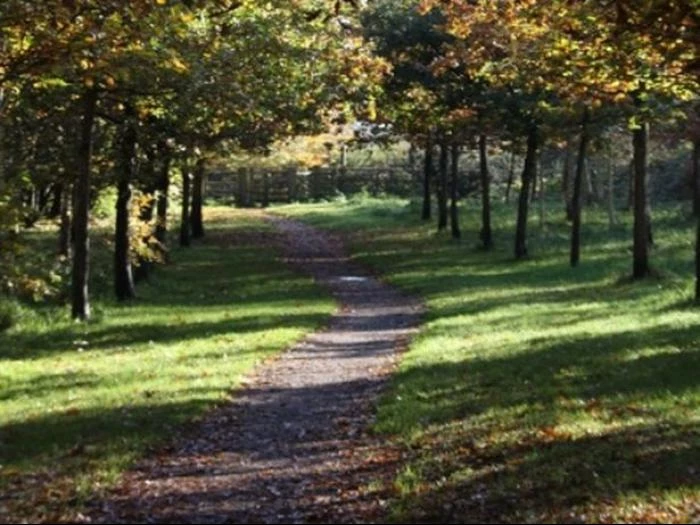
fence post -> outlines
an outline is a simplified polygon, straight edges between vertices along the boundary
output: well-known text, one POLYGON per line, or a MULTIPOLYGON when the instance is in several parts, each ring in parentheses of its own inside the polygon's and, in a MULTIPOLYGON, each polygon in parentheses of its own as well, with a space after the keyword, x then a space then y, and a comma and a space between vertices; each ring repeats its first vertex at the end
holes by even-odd
POLYGON ((265 208, 269 206, 270 198, 270 173, 267 171, 265 171, 262 176, 263 180, 262 179, 263 189, 262 207, 265 208))
POLYGON ((322 168, 317 166, 312 168, 311 167, 309 178, 309 196, 311 200, 319 200, 321 195, 322 175, 322 168))
POLYGON ((297 201, 297 173, 296 168, 287 168, 285 171, 287 188, 288 202, 291 203, 297 201))
POLYGON ((236 197, 236 201, 237 207, 250 207, 250 201, 249 174, 247 168, 239 168, 238 173, 238 194, 236 197))

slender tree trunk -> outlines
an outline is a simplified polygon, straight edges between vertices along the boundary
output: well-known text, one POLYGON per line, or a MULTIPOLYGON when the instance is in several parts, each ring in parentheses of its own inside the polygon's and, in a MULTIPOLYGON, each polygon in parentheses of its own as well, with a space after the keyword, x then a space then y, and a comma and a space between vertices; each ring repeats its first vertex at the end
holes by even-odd
POLYGON ((608 208, 609 228, 612 229, 617 225, 617 220, 615 206, 615 185, 614 187, 615 170, 610 143, 608 142, 606 149, 607 154, 608 194, 608 208))
MULTIPOLYGON (((647 195, 647 152, 648 130, 646 123, 642 123, 633 132, 634 191, 633 262, 633 279, 640 279, 649 275, 650 269, 648 258, 650 232, 647 195)), ((638 98, 635 104, 639 107, 641 103, 638 98)))
POLYGON ((491 225, 490 186, 490 176, 488 168, 487 145, 487 135, 481 134, 479 138, 480 177, 481 185, 482 209, 482 226, 480 232, 480 238, 483 248, 487 250, 493 248, 493 243, 491 225))
POLYGON ((696 138, 693 142, 693 149, 691 171, 691 176, 693 183, 693 212, 696 217, 700 216, 700 138, 696 138))
POLYGON ((540 175, 537 170, 538 169, 535 169, 533 178, 532 178, 531 182, 530 203, 534 202, 537 195, 537 193, 539 182, 539 175, 540 175))
POLYGON ((121 301, 135 298, 135 289, 130 256, 130 208, 132 192, 131 185, 134 175, 136 151, 136 131, 133 120, 134 116, 133 108, 127 108, 120 148, 120 156, 119 177, 117 189, 115 237, 114 260, 114 287, 116 298, 121 301))
POLYGON ((634 208, 635 183, 634 185, 635 177, 635 162, 633 158, 630 162, 628 172, 628 185, 627 202, 626 211, 630 211, 634 208))
POLYGON ((527 228, 528 208, 530 192, 530 186, 536 175, 537 167, 538 131, 537 126, 533 124, 528 132, 526 157, 521 179, 522 183, 519 197, 519 201, 516 230, 515 243, 515 259, 521 259, 526 258, 528 254, 527 243, 527 228))
POLYGON ((204 237, 205 233, 203 222, 203 184, 205 163, 204 159, 198 159, 194 172, 192 194, 191 225, 193 238, 198 239, 204 237))
POLYGON ((509 167, 507 183, 505 195, 505 203, 507 204, 509 203, 510 193, 512 186, 514 178, 515 168, 515 152, 511 152, 510 165, 509 167))
POLYGON ((448 222, 448 205, 447 201, 448 181, 448 145, 443 141, 440 145, 439 170, 439 178, 437 191, 438 205, 438 231, 441 231, 447 228, 448 222))
POLYGON ((170 183, 170 175, 171 153, 167 145, 160 143, 159 150, 161 157, 161 165, 156 187, 157 191, 157 218, 155 234, 156 239, 162 252, 162 256, 165 257, 167 244, 167 217, 169 200, 168 196, 170 183))
POLYGON ((568 141, 567 143, 562 173, 562 191, 565 207, 566 217, 568 221, 572 221, 573 219, 572 199, 571 192, 571 150, 570 144, 568 141))
POLYGON ((450 191, 451 195, 450 212, 450 216, 451 234, 453 239, 459 239, 461 235, 459 224, 458 202, 459 196, 459 184, 459 159, 460 153, 458 144, 453 144, 451 147, 451 170, 450 191))
POLYGON ((696 275, 695 284, 695 303, 700 305, 700 214, 696 219, 696 235, 695 258, 695 271, 696 275))
POLYGON ((433 177, 434 168, 433 163, 433 150, 432 137, 429 136, 426 143, 423 170, 423 195, 422 220, 426 221, 431 219, 431 180, 433 177))
POLYGON ((83 110, 81 126, 81 132, 77 158, 77 177, 75 187, 74 209, 73 218, 74 252, 72 270, 72 318, 86 321, 90 316, 90 309, 88 283, 89 279, 89 233, 88 229, 90 196, 90 177, 93 142, 93 130, 97 101, 97 90, 88 88, 83 95, 83 110))
POLYGON ((51 206, 48 215, 49 218, 54 219, 59 218, 61 213, 63 196, 64 192, 64 184, 60 182, 53 185, 51 189, 51 206))
POLYGON ((693 143, 692 170, 693 179, 696 190, 694 194, 694 208, 697 210, 696 213, 697 222, 696 227, 696 246, 695 250, 696 274, 695 300, 696 304, 700 304, 700 138, 696 138, 693 143))
POLYGON ((71 221, 70 214, 72 189, 67 185, 63 183, 60 201, 60 220, 58 246, 58 254, 66 258, 70 257, 71 235, 71 221))
POLYGON ((181 214, 180 237, 180 246, 190 246, 191 242, 190 206, 191 180, 191 175, 189 161, 186 161, 182 168, 182 201, 181 214))
POLYGON ((589 131, 588 126, 589 116, 588 109, 586 109, 582 119, 580 140, 574 180, 573 197, 571 201, 572 213, 572 227, 571 240, 570 261, 571 267, 576 267, 580 259, 580 241, 581 219, 581 204, 582 182, 584 174, 586 157, 589 139, 589 131))

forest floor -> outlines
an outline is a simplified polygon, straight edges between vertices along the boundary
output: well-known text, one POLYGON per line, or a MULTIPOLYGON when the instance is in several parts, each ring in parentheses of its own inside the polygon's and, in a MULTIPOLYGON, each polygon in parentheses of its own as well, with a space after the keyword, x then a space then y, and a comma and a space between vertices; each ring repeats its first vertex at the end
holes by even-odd
POLYGON ((338 239, 296 221, 270 216, 287 262, 310 275, 333 294, 341 307, 324 330, 315 332, 271 362, 259 367, 230 402, 220 407, 162 451, 146 459, 125 475, 108 498, 93 502, 89 521, 113 522, 276 523, 305 522, 373 522, 384 517, 388 490, 399 466, 400 452, 370 433, 376 402, 410 337, 415 333, 422 313, 421 303, 394 290, 348 259, 338 239))

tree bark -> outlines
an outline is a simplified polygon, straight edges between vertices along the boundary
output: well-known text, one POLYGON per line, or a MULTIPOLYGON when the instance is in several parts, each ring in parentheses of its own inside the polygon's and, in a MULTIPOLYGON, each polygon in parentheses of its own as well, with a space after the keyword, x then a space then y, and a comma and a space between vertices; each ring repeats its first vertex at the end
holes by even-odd
POLYGON ((525 161, 521 177, 522 184, 520 190, 515 241, 515 258, 519 260, 527 257, 528 253, 527 244, 527 230, 528 208, 530 192, 530 186, 536 175, 537 167, 538 129, 536 125, 532 124, 530 128, 527 139, 527 149, 525 161))
POLYGON ((438 210, 438 231, 441 231, 447 228, 448 222, 448 205, 447 201, 448 181, 448 145, 443 141, 440 145, 439 170, 439 178, 437 188, 438 210))
POLYGON ((571 192, 571 151, 570 144, 567 140, 567 144, 565 152, 565 156, 562 173, 562 190, 565 207, 566 217, 568 221, 572 221, 573 219, 572 199, 571 192))
POLYGON ((508 174, 505 196, 505 203, 509 204, 511 190, 515 174, 515 164, 516 156, 514 150, 511 154, 510 163, 508 174))
POLYGON ((461 235, 459 224, 458 201, 459 196, 458 192, 459 172, 459 155, 460 157, 459 145, 453 144, 451 147, 451 170, 450 191, 451 195, 450 212, 451 235, 453 239, 459 239, 461 235))
POLYGON ((71 221, 70 214, 72 189, 68 185, 62 184, 62 190, 60 200, 60 209, 59 213, 60 221, 59 229, 58 250, 59 255, 67 258, 70 257, 71 233, 71 221))
POLYGON ((696 229, 696 246, 695 250, 696 276, 695 299, 696 304, 700 304, 700 138, 696 138, 693 143, 692 170, 693 179, 696 190, 694 196, 694 207, 697 208, 696 215, 697 220, 696 229))
POLYGON ((187 161, 183 164, 182 173, 182 199, 181 214, 180 237, 180 246, 185 247, 190 246, 191 242, 191 230, 190 215, 189 211, 190 207, 191 177, 189 161, 187 161))
POLYGON ((83 108, 80 139, 77 157, 77 176, 74 193, 73 234, 74 255, 72 269, 72 319, 87 320, 90 316, 90 309, 88 283, 89 279, 89 253, 90 249, 88 225, 89 221, 90 193, 90 178, 93 144, 93 131, 97 101, 97 90, 88 88, 83 94, 82 100, 83 108))
POLYGON ((120 302, 135 298, 135 289, 130 256, 130 208, 132 192, 130 187, 134 176, 137 136, 133 120, 134 116, 133 108, 127 106, 126 114, 120 146, 119 178, 117 188, 114 260, 114 289, 116 297, 120 302))
MULTIPOLYGON (((643 121, 633 132, 634 199, 633 254, 633 279, 640 279, 649 275, 650 269, 648 258, 650 231, 647 195, 647 184, 648 180, 647 165, 647 151, 648 131, 647 124, 643 121)), ((641 103, 638 98, 635 103, 639 107, 641 103)))
POLYGON ((192 192, 191 226, 192 232, 192 237, 196 239, 203 238, 205 234, 203 222, 203 184, 205 163, 204 159, 198 159, 194 172, 192 192))
POLYGON ((589 137, 589 131, 588 127, 589 115, 587 108, 582 118, 580 139, 573 190, 573 196, 571 201, 572 219, 571 247, 570 252, 570 265, 575 268, 578 264, 580 259, 581 208, 581 198, 582 188, 589 137))
POLYGON ((609 141, 606 148, 607 158, 608 191, 607 208, 608 208, 609 228, 611 229, 617 225, 617 220, 615 206, 615 167, 610 144, 609 141))
POLYGON ((479 138, 480 177, 481 185, 482 209, 482 226, 480 232, 480 238, 483 248, 487 250, 493 248, 493 243, 491 225, 490 186, 490 176, 488 168, 487 145, 487 138, 483 133, 479 138))
POLYGON ((52 219, 60 218, 61 213, 63 196, 64 192, 64 184, 60 182, 53 185, 51 189, 51 206, 48 213, 48 217, 52 219))
POLYGON ((434 169, 433 164, 433 150, 432 137, 429 136, 426 143, 423 170, 423 195, 422 220, 426 221, 431 219, 431 180, 433 176, 434 169))
POLYGON ((696 138, 693 142, 693 151, 691 163, 691 176, 693 183, 693 212, 696 217, 700 216, 700 138, 696 138))

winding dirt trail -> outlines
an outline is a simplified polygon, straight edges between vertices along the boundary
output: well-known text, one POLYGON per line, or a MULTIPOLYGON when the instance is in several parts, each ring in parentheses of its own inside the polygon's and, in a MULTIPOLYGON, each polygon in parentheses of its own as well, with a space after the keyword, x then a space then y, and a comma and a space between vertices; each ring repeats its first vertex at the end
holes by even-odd
POLYGON ((420 303, 393 290, 347 259, 341 242, 331 236, 295 221, 266 215, 278 232, 286 262, 309 274, 332 292, 341 306, 326 329, 313 334, 255 372, 230 404, 217 410, 183 440, 171 446, 167 453, 146 459, 125 476, 111 498, 96 505, 92 521, 107 522, 249 523, 370 522, 382 520, 385 497, 375 480, 390 480, 400 459, 399 453, 368 433, 377 399, 394 367, 399 354, 418 327, 422 310, 420 303))

